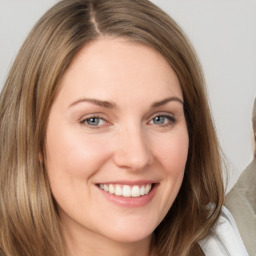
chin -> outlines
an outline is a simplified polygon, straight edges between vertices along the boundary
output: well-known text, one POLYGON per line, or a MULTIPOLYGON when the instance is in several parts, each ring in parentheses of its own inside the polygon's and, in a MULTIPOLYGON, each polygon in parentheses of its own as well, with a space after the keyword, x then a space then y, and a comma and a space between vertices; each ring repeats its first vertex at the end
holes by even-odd
POLYGON ((130 227, 132 226, 126 227, 118 227, 116 226, 113 230, 113 226, 111 230, 112 231, 107 232, 106 230, 107 237, 112 240, 121 243, 135 243, 143 240, 147 240, 150 239, 153 233, 154 229, 153 226, 150 230, 149 226, 143 225, 138 225, 135 227, 130 227))

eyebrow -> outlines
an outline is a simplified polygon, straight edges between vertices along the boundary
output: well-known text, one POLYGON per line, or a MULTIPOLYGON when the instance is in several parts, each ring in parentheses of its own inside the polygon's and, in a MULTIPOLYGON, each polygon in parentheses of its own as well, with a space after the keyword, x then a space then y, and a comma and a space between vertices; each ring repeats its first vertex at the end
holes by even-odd
MULTIPOLYGON (((75 105, 80 103, 85 102, 91 103, 98 106, 111 109, 117 108, 116 104, 108 101, 104 101, 96 99, 88 98, 82 98, 77 100, 68 106, 71 107, 75 105)), ((168 102, 175 101, 181 103, 183 106, 183 102, 180 98, 176 97, 170 97, 163 100, 156 102, 151 105, 152 108, 156 108, 163 105, 167 104, 168 102)))
POLYGON ((84 98, 80 99, 74 102, 70 105, 68 106, 70 107, 75 105, 79 103, 86 102, 91 103, 98 106, 111 109, 116 108, 117 108, 115 103, 110 102, 106 101, 104 101, 96 99, 87 98, 84 98))
POLYGON ((158 102, 153 103, 153 104, 150 106, 154 108, 167 104, 168 102, 175 101, 181 103, 182 105, 184 104, 182 100, 180 98, 176 97, 171 97, 167 98, 158 102))

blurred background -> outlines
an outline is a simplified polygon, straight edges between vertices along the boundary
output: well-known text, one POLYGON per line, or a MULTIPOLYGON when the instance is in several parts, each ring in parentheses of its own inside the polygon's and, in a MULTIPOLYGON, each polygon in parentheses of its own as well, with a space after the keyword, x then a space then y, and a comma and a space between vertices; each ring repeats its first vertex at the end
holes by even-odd
MULTIPOLYGON (((188 36, 197 52, 203 68, 207 84, 209 99, 220 143, 226 158, 228 172, 227 177, 228 184, 227 191, 231 189, 242 172, 253 158, 253 137, 251 119, 253 104, 256 93, 256 0, 151 0, 171 16, 178 23, 188 36)), ((8 72, 21 45, 32 27, 45 11, 58 0, 0 0, 0 89, 2 88, 8 72)))

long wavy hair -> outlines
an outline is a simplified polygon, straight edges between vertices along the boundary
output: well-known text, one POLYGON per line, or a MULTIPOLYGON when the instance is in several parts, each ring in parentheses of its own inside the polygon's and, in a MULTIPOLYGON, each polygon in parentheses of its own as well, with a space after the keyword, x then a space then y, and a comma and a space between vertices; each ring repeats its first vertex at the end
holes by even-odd
POLYGON ((189 135, 189 151, 183 183, 175 201, 164 219, 154 232, 154 247, 158 256, 174 256, 203 255, 198 241, 206 236, 217 220, 223 202, 224 194, 219 147, 208 104, 204 81, 199 62, 190 43, 179 27, 169 16, 148 0, 62 0, 51 8, 35 25, 21 48, 11 69, 0 97, 0 239, 1 255, 10 256, 62 256, 66 255, 56 204, 52 196, 45 167, 39 156, 45 154, 45 137, 49 112, 58 91, 61 78, 75 56, 84 45, 105 36, 125 38, 154 48, 165 58, 176 73, 182 89, 184 100, 184 109, 189 135))

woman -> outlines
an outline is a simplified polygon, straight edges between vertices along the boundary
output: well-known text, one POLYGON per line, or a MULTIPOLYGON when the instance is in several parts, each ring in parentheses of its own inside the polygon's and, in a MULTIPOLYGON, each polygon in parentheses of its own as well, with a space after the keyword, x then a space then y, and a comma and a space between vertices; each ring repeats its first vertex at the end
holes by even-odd
MULTIPOLYGON (((39 20, 23 45, 10 72, 0 98, 1 125, 0 129, 1 163, 1 242, 2 254, 7 256, 22 255, 36 256, 69 255, 204 255, 203 250, 207 251, 207 238, 214 227, 220 214, 224 196, 219 149, 208 105, 200 66, 190 44, 175 22, 158 8, 148 1, 134 0, 110 1, 98 0, 65 0, 59 2, 39 20)), ((219 255, 217 250, 214 255, 219 255)))

